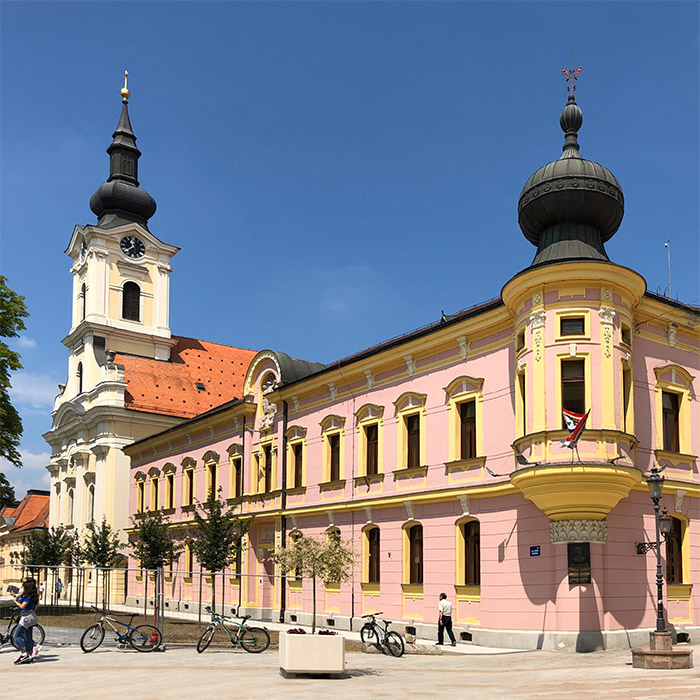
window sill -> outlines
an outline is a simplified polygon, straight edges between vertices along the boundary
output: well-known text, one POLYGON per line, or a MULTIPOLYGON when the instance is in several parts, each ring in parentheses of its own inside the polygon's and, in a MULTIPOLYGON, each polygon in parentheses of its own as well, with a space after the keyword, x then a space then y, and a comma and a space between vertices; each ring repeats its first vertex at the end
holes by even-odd
POLYGON ((322 491, 329 490, 333 490, 345 487, 346 483, 345 479, 323 482, 319 483, 319 487, 322 491))
POLYGON ((376 595, 380 595, 380 583, 361 583, 361 589, 364 594, 376 595))
POLYGON ((463 471, 475 467, 482 467, 485 465, 486 457, 477 457, 473 458, 456 460, 445 463, 445 466, 448 473, 452 471, 463 471))
POLYGON ((306 493, 306 486, 299 486, 297 487, 288 488, 287 490, 287 495, 302 495, 306 493))
POLYGON ((196 506, 193 504, 189 504, 187 505, 183 505, 180 510, 184 513, 191 513, 195 511, 196 506))
POLYGON ((175 509, 173 506, 172 508, 162 509, 162 511, 161 511, 163 515, 172 515, 175 513, 175 509))
POLYGON ((384 478, 384 473, 377 473, 379 474, 365 475, 359 475, 354 477, 354 483, 356 486, 363 483, 368 486, 375 483, 379 483, 383 482, 384 478))
POLYGON ((423 584, 416 584, 402 583, 401 585, 404 597, 419 599, 423 599, 423 584))
POLYGON ((481 596, 481 587, 472 585, 456 585, 455 588, 456 599, 460 601, 471 602, 480 602, 481 596))
POLYGON ((657 462, 660 460, 665 460, 671 463, 672 466, 677 466, 683 463, 692 463, 697 459, 697 455, 692 455, 679 452, 673 452, 660 449, 656 449, 654 452, 657 462))
POLYGON ((675 584, 671 583, 667 585, 667 599, 677 601, 690 601, 693 584, 675 584))
POLYGON ((341 590, 341 584, 339 583, 329 583, 325 585, 325 589, 326 593, 340 594, 341 590))
POLYGON ((427 475, 428 467, 426 466, 420 466, 416 467, 410 467, 395 470, 392 472, 395 478, 403 477, 408 476, 421 476, 425 477, 427 475))
POLYGON ((238 505, 242 500, 244 495, 240 495, 240 496, 228 498, 226 500, 227 505, 238 505))

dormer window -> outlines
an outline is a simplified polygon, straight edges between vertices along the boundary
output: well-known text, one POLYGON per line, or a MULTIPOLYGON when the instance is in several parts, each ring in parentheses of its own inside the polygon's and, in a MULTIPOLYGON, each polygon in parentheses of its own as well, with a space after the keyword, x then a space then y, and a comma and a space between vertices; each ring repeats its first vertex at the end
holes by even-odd
POLYGON ((130 281, 125 283, 123 287, 122 310, 122 319, 127 320, 140 322, 140 287, 135 283, 130 281))

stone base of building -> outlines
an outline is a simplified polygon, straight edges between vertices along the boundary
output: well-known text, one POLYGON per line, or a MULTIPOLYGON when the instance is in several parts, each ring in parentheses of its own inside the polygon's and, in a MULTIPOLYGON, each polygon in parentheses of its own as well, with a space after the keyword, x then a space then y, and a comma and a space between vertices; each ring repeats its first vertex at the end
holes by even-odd
POLYGON ((680 669, 688 669, 693 667, 692 649, 672 647, 672 632, 655 632, 649 633, 649 648, 637 648, 632 650, 634 668, 671 670, 680 669))

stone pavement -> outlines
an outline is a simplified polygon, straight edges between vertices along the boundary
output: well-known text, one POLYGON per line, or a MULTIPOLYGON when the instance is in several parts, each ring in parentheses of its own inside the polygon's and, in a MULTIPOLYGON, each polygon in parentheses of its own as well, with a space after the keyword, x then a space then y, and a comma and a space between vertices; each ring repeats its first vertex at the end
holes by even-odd
POLYGON ((656 671, 632 669, 630 651, 583 654, 537 651, 502 654, 479 654, 474 646, 471 654, 447 654, 440 656, 405 656, 400 659, 360 653, 346 653, 347 675, 338 679, 304 677, 284 680, 279 673, 277 649, 257 655, 217 646, 199 656, 192 647, 168 648, 165 652, 145 654, 105 646, 88 655, 75 646, 55 647, 46 645, 33 665, 12 666, 17 653, 5 646, 0 652, 1 681, 0 698, 40 697, 49 700, 99 700, 121 696, 143 700, 179 700, 183 698, 247 699, 330 698, 474 698, 480 700, 556 700, 579 696, 591 700, 677 700, 681 698, 700 698, 700 669, 677 671, 656 671))

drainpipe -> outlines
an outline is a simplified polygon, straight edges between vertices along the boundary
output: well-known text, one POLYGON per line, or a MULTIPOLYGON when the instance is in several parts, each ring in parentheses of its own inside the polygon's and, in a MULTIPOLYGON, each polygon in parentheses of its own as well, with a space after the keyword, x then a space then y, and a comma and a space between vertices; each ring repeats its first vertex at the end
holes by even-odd
MULTIPOLYGON (((246 429, 246 414, 243 415, 241 448, 241 468, 240 481, 241 501, 239 505, 241 515, 244 515, 244 500, 243 496, 245 492, 245 451, 246 429)), ((243 586, 247 584, 247 578, 244 574, 243 565, 242 567, 243 551, 241 546, 240 554, 241 560, 240 564, 241 574, 239 582, 239 597, 237 614, 240 614, 240 610, 242 603, 242 594, 243 586)))
MULTIPOLYGON (((288 402, 283 399, 283 427, 282 448, 281 471, 281 508, 282 512, 281 519, 281 546, 286 548, 286 516, 285 514, 287 493, 286 495, 287 481, 287 436, 288 414, 288 402)), ((280 610, 279 623, 285 623, 286 601, 286 576, 282 576, 280 584, 280 610)))

